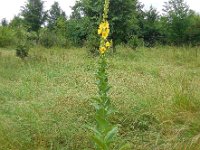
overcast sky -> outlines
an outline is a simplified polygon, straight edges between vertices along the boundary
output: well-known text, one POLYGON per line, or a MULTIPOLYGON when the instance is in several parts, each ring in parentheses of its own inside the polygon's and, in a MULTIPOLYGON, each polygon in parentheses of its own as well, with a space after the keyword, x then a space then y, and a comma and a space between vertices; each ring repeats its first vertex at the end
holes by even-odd
MULTIPOLYGON (((23 7, 24 5, 27 0, 0 0, 0 20, 3 18, 7 18, 5 19, 10 20, 15 16, 13 15, 17 15, 20 11, 22 5, 23 7)), ((147 8, 151 5, 152 5, 160 11, 162 10, 162 7, 165 1, 169 1, 167 0, 140 0, 141 2, 145 4, 145 8, 147 8)), ((58 1, 61 7, 66 13, 69 16, 71 12, 70 6, 73 6, 76 0, 56 0, 57 1, 58 1)), ((185 1, 189 4, 190 8, 198 12, 200 12, 200 0, 187 0, 185 1)), ((45 9, 49 9, 52 4, 53 4, 55 0, 50 0, 45 0, 45 9)))

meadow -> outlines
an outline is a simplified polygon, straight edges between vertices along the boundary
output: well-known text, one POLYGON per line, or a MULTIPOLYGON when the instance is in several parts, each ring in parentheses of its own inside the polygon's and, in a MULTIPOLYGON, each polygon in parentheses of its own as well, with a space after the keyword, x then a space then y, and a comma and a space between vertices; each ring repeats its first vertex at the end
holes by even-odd
MULTIPOLYGON (((93 144, 90 139, 90 133, 85 126, 95 124, 94 116, 95 110, 91 105, 92 97, 96 96, 97 92, 97 88, 95 84, 95 72, 97 68, 98 57, 94 57, 88 54, 86 48, 76 48, 66 49, 56 48, 46 49, 42 47, 31 48, 29 57, 24 60, 16 57, 14 49, 0 49, 0 150, 88 150, 93 149, 93 144)), ((116 140, 113 145, 113 149, 118 149, 121 145, 128 144, 124 150, 200 150, 200 138, 200 51, 198 47, 191 48, 187 47, 178 48, 176 47, 170 47, 140 48, 134 51, 126 47, 119 46, 116 53, 108 56, 108 65, 109 82, 112 87, 110 91, 111 100, 114 106, 117 111, 111 119, 112 122, 119 125, 119 132, 116 140)))

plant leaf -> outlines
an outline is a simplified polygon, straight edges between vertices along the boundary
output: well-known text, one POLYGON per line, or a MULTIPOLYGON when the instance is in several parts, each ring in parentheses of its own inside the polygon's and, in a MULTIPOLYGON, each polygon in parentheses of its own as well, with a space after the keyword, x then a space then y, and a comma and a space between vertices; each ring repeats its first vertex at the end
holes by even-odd
POLYGON ((117 134, 118 130, 118 127, 114 126, 116 127, 114 127, 109 131, 105 137, 105 141, 109 141, 108 142, 112 141, 113 137, 117 134))

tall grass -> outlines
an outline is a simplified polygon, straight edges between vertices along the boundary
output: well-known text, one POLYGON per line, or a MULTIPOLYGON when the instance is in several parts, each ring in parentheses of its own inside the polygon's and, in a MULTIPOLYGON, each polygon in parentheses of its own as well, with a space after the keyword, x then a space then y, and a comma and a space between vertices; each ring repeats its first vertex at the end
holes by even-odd
MULTIPOLYGON (((90 104, 90 99, 96 91, 94 72, 98 59, 89 56, 85 49, 62 49, 58 48, 46 49, 39 47, 30 50, 30 56, 25 62, 16 57, 13 50, 0 49, 0 149, 62 149, 76 150, 85 149, 92 149, 92 144, 90 140, 90 134, 83 126, 89 124, 95 124, 93 117, 93 108, 90 104)), ((120 128, 119 135, 116 142, 121 144, 128 143, 131 150, 134 149, 148 150, 157 149, 172 149, 179 150, 186 149, 199 150, 200 140, 200 55, 197 55, 200 51, 195 48, 160 47, 149 49, 141 48, 136 51, 127 48, 119 47, 117 53, 113 56, 109 56, 108 62, 109 80, 112 86, 112 90, 110 94, 118 113, 110 118, 113 124, 120 124, 120 128)))

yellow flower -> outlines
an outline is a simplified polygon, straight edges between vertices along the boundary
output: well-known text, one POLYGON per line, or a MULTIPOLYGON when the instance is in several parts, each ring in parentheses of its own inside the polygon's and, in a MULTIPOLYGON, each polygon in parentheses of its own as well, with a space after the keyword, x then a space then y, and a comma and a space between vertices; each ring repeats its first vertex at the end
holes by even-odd
POLYGON ((98 32, 99 36, 102 32, 102 31, 99 27, 98 32))
POLYGON ((99 26, 99 29, 103 29, 104 25, 102 21, 99 26))
POLYGON ((109 29, 109 25, 108 21, 105 21, 104 23, 104 27, 108 29, 109 29))
POLYGON ((100 23, 99 27, 99 31, 100 29, 102 31, 104 28, 104 23, 100 23))
POLYGON ((104 46, 102 47, 100 47, 100 53, 103 54, 105 53, 106 49, 104 46))
POLYGON ((108 29, 107 27, 104 31, 109 35, 110 31, 109 27, 108 29))
POLYGON ((101 35, 102 33, 102 38, 106 39, 108 36, 110 31, 109 26, 109 25, 108 21, 103 21, 105 22, 101 22, 98 29, 98 34, 101 35))
POLYGON ((103 31, 102 34, 102 38, 106 39, 107 38, 109 33, 107 31, 103 31))
POLYGON ((111 47, 111 43, 107 41, 105 45, 106 45, 106 47, 110 48, 111 47))

